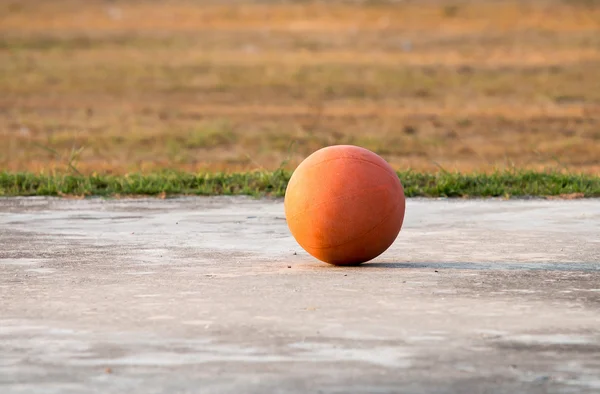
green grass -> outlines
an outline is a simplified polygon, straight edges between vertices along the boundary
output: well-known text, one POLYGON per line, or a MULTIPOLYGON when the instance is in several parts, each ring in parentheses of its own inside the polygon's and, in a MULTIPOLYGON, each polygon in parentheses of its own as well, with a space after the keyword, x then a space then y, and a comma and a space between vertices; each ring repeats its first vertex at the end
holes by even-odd
MULTIPOLYGON (((132 174, 123 176, 101 175, 85 176, 81 175, 17 173, 0 172, 0 196, 101 196, 105 197, 126 196, 224 195, 240 195, 280 197, 284 195, 291 172, 279 170, 274 172, 220 173, 209 173, 199 174, 176 172, 166 172, 146 175, 132 174)), ((600 176, 566 174, 560 173, 508 171, 489 174, 465 174, 444 172, 434 173, 398 172, 407 197, 512 197, 529 196, 540 197, 561 196, 600 197, 600 176)))

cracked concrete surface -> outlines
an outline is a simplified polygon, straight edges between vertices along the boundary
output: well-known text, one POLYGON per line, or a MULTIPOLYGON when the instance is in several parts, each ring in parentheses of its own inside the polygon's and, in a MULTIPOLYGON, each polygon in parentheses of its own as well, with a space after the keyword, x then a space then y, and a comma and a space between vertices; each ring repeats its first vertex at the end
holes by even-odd
POLYGON ((157 200, 69 200, 38 198, 0 198, 0 393, 269 393, 600 393, 600 200, 408 200, 404 226, 394 245, 378 258, 359 267, 335 267, 316 261, 300 249, 287 230, 281 200, 256 200, 240 197, 218 197, 157 200))

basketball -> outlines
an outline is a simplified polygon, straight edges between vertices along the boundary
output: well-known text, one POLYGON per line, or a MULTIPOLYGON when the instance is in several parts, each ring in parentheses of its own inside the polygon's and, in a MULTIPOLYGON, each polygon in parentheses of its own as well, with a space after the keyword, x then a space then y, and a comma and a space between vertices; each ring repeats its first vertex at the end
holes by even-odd
POLYGON ((335 265, 357 265, 373 259, 388 249, 398 236, 404 220, 405 210, 405 199, 403 187, 393 168, 382 158, 373 152, 361 147, 349 145, 336 145, 323 148, 313 153, 300 163, 290 178, 284 197, 284 206, 287 223, 291 233, 300 246, 313 257, 327 263, 335 265))

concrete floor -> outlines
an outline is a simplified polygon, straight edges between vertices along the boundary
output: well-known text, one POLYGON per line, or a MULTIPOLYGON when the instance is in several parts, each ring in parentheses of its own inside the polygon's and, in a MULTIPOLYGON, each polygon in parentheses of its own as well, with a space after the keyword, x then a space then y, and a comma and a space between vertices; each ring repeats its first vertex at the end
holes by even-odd
POLYGON ((299 248, 287 230, 281 200, 255 200, 244 198, 192 198, 165 200, 71 200, 21 198, 0 200, 0 393, 7 393, 523 393, 600 393, 600 200, 549 201, 539 200, 408 200, 405 224, 395 244, 377 260, 355 268, 334 267, 314 260, 299 248))

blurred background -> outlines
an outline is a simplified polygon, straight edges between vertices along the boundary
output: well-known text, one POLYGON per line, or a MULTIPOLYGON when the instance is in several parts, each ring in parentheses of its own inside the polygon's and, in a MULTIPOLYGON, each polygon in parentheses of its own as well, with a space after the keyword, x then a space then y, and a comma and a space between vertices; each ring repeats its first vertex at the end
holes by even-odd
POLYGON ((600 0, 451 1, 447 0, 409 1, 366 0, 362 1, 54 0, 0 0, 0 168, 15 171, 70 171, 69 164, 83 173, 149 172, 164 169, 224 171, 291 169, 315 149, 334 144, 357 144, 379 153, 398 170, 439 171, 490 171, 507 168, 550 169, 600 174, 600 0))

